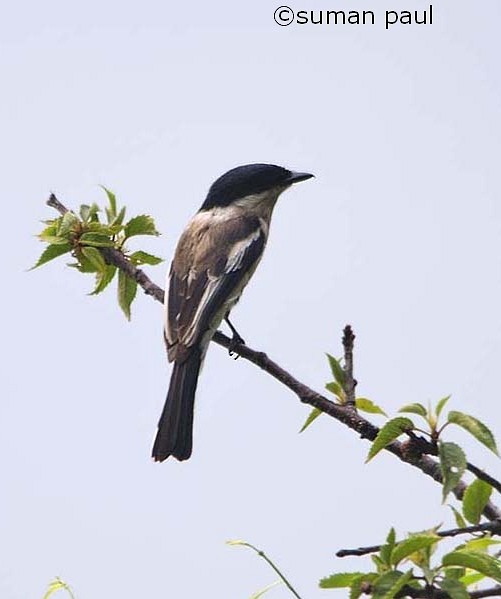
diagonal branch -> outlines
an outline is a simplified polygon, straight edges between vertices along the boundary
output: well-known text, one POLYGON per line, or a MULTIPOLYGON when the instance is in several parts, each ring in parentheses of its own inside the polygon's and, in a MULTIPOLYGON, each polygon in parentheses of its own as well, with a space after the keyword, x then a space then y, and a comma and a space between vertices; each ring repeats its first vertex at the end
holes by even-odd
MULTIPOLYGON (((354 430, 364 439, 374 440, 379 432, 379 428, 358 414, 352 405, 341 405, 333 402, 301 382, 271 359, 263 352, 257 351, 246 345, 241 344, 232 348, 236 350, 241 357, 256 365, 295 393, 301 402, 316 408, 354 430)), ((132 264, 121 251, 111 248, 99 248, 106 261, 120 269, 142 287, 145 293, 160 302, 164 302, 164 291, 149 279, 143 271, 132 264)), ((442 484, 442 476, 437 461, 422 453, 409 450, 409 444, 395 441, 384 448, 402 461, 415 467, 438 482, 442 484)), ((501 511, 490 501, 484 509, 483 514, 490 520, 501 518, 501 511)), ((46 204, 63 214, 69 210, 52 194, 46 204)), ((232 340, 218 330, 212 340, 223 347, 229 348, 232 340)), ((460 501, 466 488, 466 484, 461 481, 452 492, 460 501)), ((353 344, 354 336, 349 343, 353 344)))
MULTIPOLYGON (((459 528, 457 528, 436 532, 436 536, 441 538, 452 537, 464 534, 470 534, 480 532, 484 533, 489 532, 495 535, 501 535, 501 520, 497 519, 485 523, 459 528)), ((342 549, 336 552, 336 557, 361 556, 380 551, 383 545, 374 545, 372 546, 362 547, 354 549, 342 549)))

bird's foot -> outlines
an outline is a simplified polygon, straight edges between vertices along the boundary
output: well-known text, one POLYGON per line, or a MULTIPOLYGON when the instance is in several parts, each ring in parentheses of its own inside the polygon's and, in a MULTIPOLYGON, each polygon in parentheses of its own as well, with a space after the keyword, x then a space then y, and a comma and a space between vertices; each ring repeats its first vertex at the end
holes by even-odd
POLYGON ((228 350, 230 357, 234 357, 235 360, 240 357, 238 350, 238 346, 245 345, 245 341, 238 333, 234 332, 232 338, 228 347, 228 350))

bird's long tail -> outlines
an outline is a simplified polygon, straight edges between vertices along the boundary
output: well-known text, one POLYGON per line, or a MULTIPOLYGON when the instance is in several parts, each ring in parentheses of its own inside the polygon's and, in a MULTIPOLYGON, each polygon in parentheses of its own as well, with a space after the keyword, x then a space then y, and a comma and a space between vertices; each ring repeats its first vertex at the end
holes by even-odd
POLYGON ((192 454, 192 439, 194 400, 198 377, 201 366, 201 356, 199 350, 193 349, 187 359, 181 363, 174 362, 167 396, 159 422, 157 434, 153 445, 152 456, 155 461, 163 461, 171 455, 180 461, 187 460, 192 454))

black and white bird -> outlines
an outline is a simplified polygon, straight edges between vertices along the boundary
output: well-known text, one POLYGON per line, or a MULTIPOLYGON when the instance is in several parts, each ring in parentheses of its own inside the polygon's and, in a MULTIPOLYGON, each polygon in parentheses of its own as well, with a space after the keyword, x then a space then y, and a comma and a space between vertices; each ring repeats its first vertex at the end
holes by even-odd
POLYGON ((232 329, 234 345, 244 342, 228 319, 229 314, 258 265, 267 242, 272 211, 280 194, 295 183, 310 179, 313 175, 268 164, 251 164, 231 169, 213 183, 202 206, 189 223, 179 239, 168 277, 168 290, 165 297, 165 312, 164 335, 169 361, 174 363, 167 395, 152 452, 155 461, 163 461, 171 455, 180 461, 191 457, 194 400, 198 377, 210 340, 224 318, 232 329))

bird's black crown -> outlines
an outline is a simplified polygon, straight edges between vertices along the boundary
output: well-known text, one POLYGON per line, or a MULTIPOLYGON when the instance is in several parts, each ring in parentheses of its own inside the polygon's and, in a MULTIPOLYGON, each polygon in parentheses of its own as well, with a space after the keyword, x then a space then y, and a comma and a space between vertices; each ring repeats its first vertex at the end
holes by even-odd
POLYGON ((293 174, 291 171, 282 167, 270 164, 251 164, 233 168, 220 177, 213 183, 203 204, 200 210, 207 210, 216 207, 221 207, 230 205, 233 201, 246 196, 263 192, 278 186, 286 186, 295 182, 290 178, 293 174))

